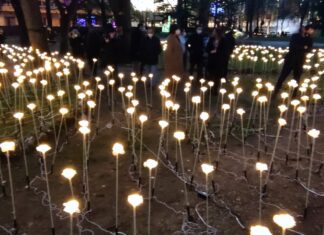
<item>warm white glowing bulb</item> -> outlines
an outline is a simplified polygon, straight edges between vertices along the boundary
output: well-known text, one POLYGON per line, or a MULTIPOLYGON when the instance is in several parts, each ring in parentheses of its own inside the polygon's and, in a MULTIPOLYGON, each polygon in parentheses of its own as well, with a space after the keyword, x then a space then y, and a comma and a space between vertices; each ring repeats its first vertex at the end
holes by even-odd
POLYGON ((135 111, 135 108, 133 107, 128 107, 130 108, 126 108, 128 109, 126 110, 128 114, 133 115, 135 111))
POLYGON ((88 107, 92 109, 96 107, 96 103, 92 100, 88 100, 87 103, 88 107))
POLYGON ((288 124, 287 123, 285 119, 281 118, 278 119, 278 123, 280 126, 284 126, 288 124))
POLYGON ((51 148, 49 145, 45 144, 40 144, 42 145, 38 145, 36 148, 37 151, 42 153, 43 154, 44 154, 50 150, 51 148))
POLYGON ((69 180, 71 180, 77 173, 74 169, 70 168, 66 168, 62 171, 61 175, 65 178, 69 180))
POLYGON ((162 129, 166 128, 169 124, 168 122, 164 120, 160 120, 159 123, 159 124, 161 128, 162 129))
POLYGON ((291 101, 291 105, 293 105, 295 107, 299 105, 300 103, 300 101, 298 100, 293 100, 291 101))
POLYGON ((69 111, 67 108, 60 108, 59 111, 62 116, 66 115, 69 111))
POLYGON ((282 104, 283 105, 278 106, 279 111, 282 113, 286 112, 288 109, 286 105, 282 104))
POLYGON ((230 100, 234 100, 235 98, 235 94, 232 93, 228 95, 228 97, 230 100))
POLYGON ((266 163, 258 162, 256 164, 256 170, 261 172, 269 170, 268 169, 268 165, 266 163))
POLYGON ((139 194, 131 194, 133 195, 129 195, 127 199, 128 202, 135 208, 143 203, 143 197, 139 194))
POLYGON ((222 107, 223 110, 225 111, 230 109, 230 105, 228 104, 223 104, 222 107))
POLYGON ((250 235, 272 235, 272 234, 268 228, 264 226, 258 225, 254 225, 256 226, 251 226, 250 231, 250 235))
POLYGON ((123 145, 119 143, 115 143, 113 146, 112 151, 114 156, 122 155, 125 154, 124 146, 123 145))
POLYGON ((75 213, 79 213, 80 211, 79 206, 79 202, 76 200, 71 200, 65 203, 63 203, 64 208, 63 211, 71 215, 73 215, 75 213))
POLYGON ((218 91, 223 95, 227 92, 226 89, 223 88, 218 91))
POLYGON ((286 229, 290 229, 296 226, 296 222, 293 216, 292 216, 288 214, 278 214, 273 216, 273 221, 279 226, 283 229, 286 230, 286 229))
POLYGON ((192 98, 192 102, 196 104, 202 103, 201 102, 201 97, 199 96, 193 96, 192 98))
POLYGON ((314 100, 320 100, 321 99, 321 95, 319 94, 314 94, 313 97, 314 100))
POLYGON ((203 163, 201 166, 203 172, 207 175, 214 171, 214 166, 210 164, 203 163))
POLYGON ((180 141, 185 139, 185 133, 182 131, 177 131, 174 133, 174 137, 179 141, 180 141))
POLYGON ((5 141, 1 143, 0 146, 2 152, 5 153, 6 153, 10 151, 14 151, 15 149, 15 142, 11 141, 5 141))
POLYGON ((290 95, 286 92, 282 92, 281 95, 282 100, 283 99, 287 99, 289 96, 290 95))
POLYGON ((155 169, 158 165, 158 162, 157 161, 152 159, 150 159, 146 160, 143 164, 143 166, 150 169, 151 171, 154 167, 155 169))
POLYGON ((206 121, 209 119, 209 114, 206 112, 202 112, 200 115, 200 119, 205 122, 206 121))
POLYGON ((20 112, 15 112, 17 113, 14 113, 13 117, 19 120, 20 120, 24 117, 24 113, 20 112))
POLYGON ((100 85, 99 83, 98 88, 100 91, 104 90, 105 86, 101 84, 100 85))
POLYGON ((165 103, 166 108, 169 109, 174 105, 173 101, 169 100, 168 99, 165 103))
POLYGON ((85 120, 81 120, 78 122, 81 127, 88 127, 89 125, 89 121, 85 120))
POLYGON ((245 110, 243 108, 239 108, 238 110, 237 108, 237 114, 241 116, 243 116, 245 114, 245 110))
POLYGON ((297 111, 301 114, 305 113, 306 111, 306 107, 302 106, 299 106, 297 109, 297 111))
POLYGON ((310 132, 309 130, 307 134, 311 137, 315 139, 319 137, 320 133, 320 131, 315 129, 311 129, 310 132))
POLYGON ((142 124, 148 120, 148 116, 146 115, 141 115, 140 114, 139 119, 142 124))
POLYGON ((36 108, 36 104, 34 103, 29 103, 27 106, 27 108, 31 110, 32 111, 36 108))
POLYGON ((90 133, 90 128, 86 126, 82 126, 79 128, 79 132, 83 134, 84 135, 86 135, 90 133))

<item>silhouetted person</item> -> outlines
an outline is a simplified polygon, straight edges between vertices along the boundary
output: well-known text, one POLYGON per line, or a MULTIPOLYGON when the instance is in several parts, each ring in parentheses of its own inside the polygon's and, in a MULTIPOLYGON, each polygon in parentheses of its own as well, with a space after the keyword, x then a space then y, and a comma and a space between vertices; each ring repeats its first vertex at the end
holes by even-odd
POLYGON ((228 69, 229 61, 230 59, 236 44, 236 41, 233 34, 233 31, 230 31, 226 33, 224 37, 223 43, 221 43, 221 46, 224 45, 224 60, 221 69, 222 70, 220 76, 226 78, 227 78, 228 73, 228 69))
POLYGON ((172 75, 182 76, 184 72, 183 67, 183 52, 179 38, 179 36, 181 32, 180 28, 176 25, 171 25, 170 33, 167 39, 167 48, 165 52, 164 60, 165 70, 165 77, 167 77, 171 78, 172 75))
POLYGON ((213 33, 208 42, 206 50, 207 50, 208 56, 207 70, 209 79, 215 82, 215 91, 218 92, 219 82, 220 84, 220 79, 223 78, 224 74, 224 67, 227 63, 223 60, 225 59, 227 55, 227 51, 225 42, 222 31, 221 29, 214 29, 213 33))
POLYGON ((185 71, 187 68, 188 57, 187 48, 186 49, 187 45, 187 39, 188 41, 186 30, 185 32, 184 28, 179 36, 180 43, 183 51, 183 66, 185 71))
POLYGON ((313 45, 313 41, 311 36, 314 32, 314 28, 309 25, 302 28, 299 33, 293 34, 291 38, 289 48, 289 52, 286 54, 284 64, 276 85, 273 97, 275 97, 281 89, 283 84, 291 72, 293 72, 293 78, 299 83, 301 76, 303 72, 303 66, 305 62, 306 56, 312 49, 313 45))
POLYGON ((159 60, 159 56, 162 51, 161 43, 159 38, 158 37, 154 35, 154 29, 149 27, 147 36, 144 39, 141 45, 140 51, 141 55, 141 61, 144 68, 145 73, 150 74, 150 73, 154 75, 153 78, 153 84, 155 87, 159 81, 159 77, 157 73, 159 60))
POLYGON ((130 52, 131 58, 133 64, 133 68, 136 73, 140 73, 141 68, 140 61, 140 46, 145 36, 145 28, 143 24, 141 23, 139 23, 137 28, 132 31, 131 38, 130 52))
POLYGON ((71 48, 72 54, 74 57, 78 58, 82 58, 84 55, 84 42, 82 37, 78 29, 76 27, 69 32, 69 40, 71 48))
POLYGON ((197 75, 200 79, 203 75, 203 55, 205 50, 204 45, 204 41, 203 30, 201 26, 197 27, 196 32, 189 37, 187 43, 187 48, 189 52, 190 58, 190 65, 189 72, 192 76, 194 73, 195 67, 197 67, 197 75))
POLYGON ((0 28, 0 44, 4 44, 6 39, 5 32, 3 28, 0 28))
POLYGON ((93 60, 94 58, 98 59, 100 56, 101 47, 102 37, 99 31, 93 27, 91 27, 88 32, 86 40, 86 54, 88 62, 90 69, 93 69, 95 75, 97 71, 97 63, 94 64, 93 60))
POLYGON ((103 48, 101 58, 101 64, 102 68, 104 68, 109 65, 116 67, 118 62, 117 60, 118 48, 118 43, 116 37, 116 32, 114 28, 113 27, 109 27, 106 32, 103 39, 103 48))

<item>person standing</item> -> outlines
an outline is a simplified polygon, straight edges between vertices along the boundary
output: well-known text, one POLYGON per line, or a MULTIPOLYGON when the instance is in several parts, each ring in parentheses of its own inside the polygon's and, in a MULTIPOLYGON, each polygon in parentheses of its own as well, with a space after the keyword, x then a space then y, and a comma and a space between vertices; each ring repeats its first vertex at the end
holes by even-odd
POLYGON ((155 33, 153 28, 149 28, 147 36, 144 39, 142 43, 140 48, 141 56, 141 61, 144 68, 145 73, 149 74, 153 74, 153 86, 157 85, 159 81, 159 77, 157 73, 159 60, 159 56, 162 51, 161 43, 159 38, 153 33, 155 33))
POLYGON ((76 27, 69 32, 69 39, 72 52, 72 55, 77 58, 83 58, 84 54, 84 43, 80 33, 78 29, 76 27))
POLYGON ((181 32, 180 28, 176 25, 171 25, 170 32, 170 33, 167 39, 167 48, 165 52, 164 60, 165 72, 165 77, 171 77, 174 75, 182 77, 184 72, 183 69, 183 52, 179 38, 179 36, 181 32))
POLYGON ((283 84, 291 72, 293 72, 293 78, 299 83, 301 76, 303 72, 303 66, 305 62, 307 53, 311 52, 313 45, 313 41, 311 36, 314 32, 314 28, 310 25, 301 28, 300 33, 293 34, 291 38, 289 48, 289 52, 286 54, 284 64, 280 75, 277 82, 273 96, 274 98, 278 94, 283 84))
POLYGON ((204 47, 204 41, 203 30, 201 26, 198 26, 195 33, 190 36, 187 43, 187 48, 189 52, 190 58, 190 66, 189 71, 190 75, 194 74, 195 67, 197 67, 197 74, 198 78, 202 78, 203 74, 203 55, 205 50, 204 47))
POLYGON ((214 29, 213 33, 208 42, 206 50, 207 50, 208 56, 207 68, 208 74, 208 79, 214 81, 215 83, 215 91, 218 92, 219 82, 220 84, 220 79, 223 78, 224 71, 223 68, 225 66, 224 59, 226 56, 226 48, 225 41, 223 37, 223 33, 221 29, 214 29))
POLYGON ((112 27, 108 27, 108 29, 105 35, 104 34, 103 47, 101 59, 101 67, 104 68, 109 65, 114 66, 116 69, 117 63, 117 58, 118 48, 115 29, 111 26, 112 27))
POLYGON ((143 24, 141 23, 139 23, 136 29, 133 30, 131 34, 131 37, 130 54, 133 65, 133 70, 137 73, 141 73, 141 67, 142 67, 140 63, 140 46, 145 36, 145 28, 143 24))
POLYGON ((98 59, 100 55, 101 47, 102 37, 100 33, 96 28, 91 25, 89 30, 87 34, 86 43, 86 54, 89 66, 90 69, 93 70, 94 75, 98 74, 97 73, 97 63, 94 62, 93 59, 98 59))
POLYGON ((228 68, 230 59, 235 47, 236 43, 235 36, 234 38, 233 31, 231 30, 225 34, 224 39, 225 52, 224 53, 225 57, 224 58, 224 63, 222 67, 221 77, 227 78, 228 72, 228 68))

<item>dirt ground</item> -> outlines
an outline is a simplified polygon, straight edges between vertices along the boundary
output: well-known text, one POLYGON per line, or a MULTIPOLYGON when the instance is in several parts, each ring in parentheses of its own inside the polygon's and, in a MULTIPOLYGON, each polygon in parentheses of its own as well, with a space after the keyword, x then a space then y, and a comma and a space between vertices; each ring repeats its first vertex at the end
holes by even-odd
MULTIPOLYGON (((100 131, 97 136, 92 131, 93 141, 91 145, 89 166, 91 201, 91 211, 83 211, 74 222, 74 234, 93 234, 97 235, 114 233, 115 219, 115 159, 111 152, 114 142, 120 142, 127 146, 126 154, 119 158, 119 234, 132 234, 132 208, 127 202, 127 197, 130 193, 139 192, 145 197, 144 204, 137 209, 137 234, 147 234, 148 190, 148 170, 143 168, 142 187, 138 188, 132 162, 131 148, 127 141, 127 125, 118 96, 115 122, 111 123, 111 113, 107 105, 106 97, 103 97, 100 131)), ((242 155, 239 120, 235 120, 229 136, 226 151, 221 153, 219 165, 210 178, 213 178, 215 189, 209 183, 209 225, 208 234, 241 235, 247 234, 251 225, 258 223, 259 175, 256 170, 258 134, 252 130, 246 141, 246 156, 242 155), (244 177, 244 162, 247 162, 247 178, 244 177)), ((169 133, 169 145, 167 155, 161 155, 161 161, 159 162, 155 193, 152 202, 151 234, 157 235, 166 234, 207 234, 204 222, 206 214, 205 178, 200 168, 200 163, 208 160, 205 143, 201 147, 200 162, 197 168, 193 186, 187 185, 190 208, 190 221, 184 203, 184 178, 189 183, 195 156, 192 145, 189 141, 183 141, 182 146, 185 174, 181 174, 181 163, 179 153, 175 155, 176 145, 173 137, 174 127, 173 115, 169 133), (177 172, 175 168, 176 155, 179 159, 177 172)), ((306 190, 301 186, 307 181, 310 156, 306 154, 306 144, 305 131, 302 135, 300 181, 295 180, 297 142, 294 137, 289 162, 285 163, 285 151, 288 140, 289 126, 281 131, 273 170, 268 184, 267 193, 263 198, 262 209, 262 223, 270 228, 273 234, 281 234, 280 229, 272 222, 272 215, 281 212, 289 212, 297 219, 297 227, 285 234, 296 234, 319 235, 323 234, 324 218, 324 193, 323 170, 320 174, 312 173, 311 189, 316 193, 310 193, 310 201, 307 218, 303 218, 306 190)), ((40 167, 39 158, 35 151, 29 151, 28 158, 32 181, 30 190, 25 188, 23 159, 18 152, 11 158, 15 188, 17 219, 19 227, 19 234, 28 234, 33 235, 50 234, 50 221, 48 203, 46 199, 46 186, 44 178, 40 177, 40 167)), ((69 234, 69 218, 62 210, 62 203, 70 198, 69 184, 60 174, 63 169, 68 166, 74 167, 78 173, 73 180, 74 191, 81 204, 82 208, 86 207, 82 192, 82 136, 74 130, 70 124, 69 138, 58 155, 54 171, 49 177, 54 212, 56 234, 62 235, 69 234)), ((143 160, 150 158, 155 159, 158 149, 160 130, 158 123, 160 119, 160 99, 155 91, 153 108, 148 121, 144 127, 144 139, 143 160)), ((10 197, 0 196, 0 234, 9 234, 12 223, 10 197)), ((267 133, 268 150, 266 154, 262 145, 261 161, 269 162, 274 144, 277 127, 277 111, 273 108, 270 117, 267 133)), ((214 162, 217 158, 219 138, 219 115, 208 122, 210 153, 211 158, 214 162)), ((324 160, 324 139, 322 133, 316 144, 314 171, 318 169, 320 161, 324 160)), ((324 107, 319 105, 316 127, 324 133, 322 126, 324 122, 324 107)), ((249 97, 250 91, 246 91, 246 95, 239 104, 248 111, 250 107, 249 97)), ((8 175, 5 158, 1 156, 1 166, 6 180, 8 175)), ((184 113, 180 111, 179 128, 184 130, 184 113)), ((180 95, 178 102, 184 107, 184 99, 180 95)), ((9 195, 9 184, 6 182, 6 190, 9 195)), ((213 97, 213 111, 217 102, 213 97)), ((141 94, 140 103, 145 103, 141 94)), ((241 82, 243 87, 245 82, 243 77, 241 82)), ((140 110, 146 112, 142 104, 140 110)), ((51 141, 51 137, 47 137, 47 141, 51 141)), ((165 145, 162 152, 166 153, 165 145)), ((50 163, 51 157, 46 162, 50 163)), ((137 155, 139 150, 137 145, 137 155)))

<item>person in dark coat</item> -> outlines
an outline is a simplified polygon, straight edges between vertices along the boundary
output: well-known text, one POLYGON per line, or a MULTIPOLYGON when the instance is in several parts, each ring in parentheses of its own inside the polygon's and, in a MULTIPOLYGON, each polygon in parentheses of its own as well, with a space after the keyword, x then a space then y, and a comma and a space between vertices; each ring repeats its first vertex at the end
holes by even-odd
POLYGON ((311 36, 314 32, 314 28, 309 24, 301 29, 299 33, 293 34, 291 38, 289 48, 289 52, 286 54, 284 64, 276 85, 273 97, 277 95, 282 87, 283 84, 291 72, 293 72, 293 77, 298 83, 300 79, 303 72, 303 66, 305 62, 307 53, 311 52, 313 45, 313 41, 311 36))
POLYGON ((233 34, 233 31, 230 31, 226 33, 224 37, 223 44, 225 46, 225 50, 224 55, 225 55, 224 60, 224 66, 220 69, 222 69, 220 76, 226 78, 227 78, 228 72, 228 67, 230 59, 235 47, 236 43, 236 41, 233 34))
POLYGON ((93 69, 94 73, 95 76, 97 72, 97 63, 94 64, 93 58, 94 59, 98 59, 100 56, 101 46, 102 38, 101 34, 98 30, 91 26, 89 27, 91 27, 88 32, 86 39, 86 54, 88 62, 90 69, 93 69))
POLYGON ((6 39, 5 32, 3 28, 0 28, 0 44, 4 44, 6 39))
POLYGON ((69 32, 69 40, 72 52, 72 55, 77 58, 82 58, 84 55, 84 42, 82 37, 78 29, 76 27, 69 32))
POLYGON ((203 55, 205 50, 204 47, 204 41, 203 30, 201 26, 197 27, 196 32, 188 38, 187 44, 187 48, 190 56, 190 65, 189 72, 192 76, 194 73, 195 67, 197 67, 197 75, 200 79, 203 75, 203 55))
POLYGON ((157 36, 154 35, 154 29, 149 27, 147 36, 144 39, 141 45, 140 50, 140 56, 142 64, 144 68, 145 73, 149 74, 153 74, 153 82, 152 82, 154 86, 158 84, 159 80, 159 77, 157 73, 159 60, 159 56, 162 51, 162 48, 160 40, 157 36))
POLYGON ((226 58, 228 51, 227 53, 226 43, 221 29, 215 29, 207 44, 207 48, 206 48, 208 55, 208 59, 207 66, 208 76, 209 80, 211 80, 215 82, 215 91, 218 92, 219 82, 220 84, 220 79, 223 78, 224 72, 224 68, 226 65, 226 61, 223 59, 226 58))
POLYGON ((101 58, 101 64, 102 68, 104 68, 109 65, 116 67, 118 62, 117 58, 118 50, 118 44, 116 36, 116 32, 114 28, 110 26, 104 36, 103 40, 103 44, 102 49, 103 47, 101 58))
POLYGON ((145 36, 145 28, 143 24, 141 23, 139 23, 137 28, 132 31, 131 36, 130 54, 133 65, 133 68, 135 72, 139 73, 141 69, 140 60, 140 46, 145 36))

